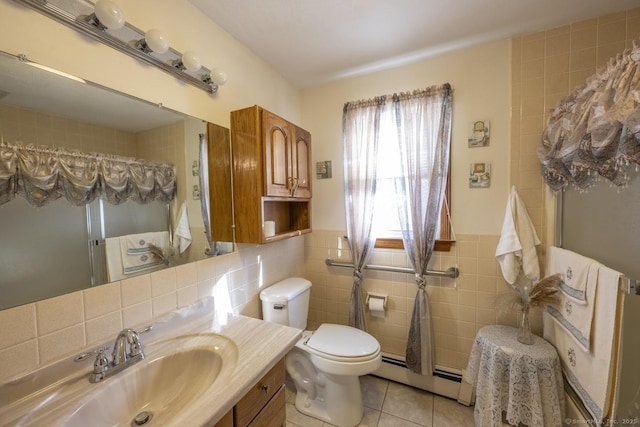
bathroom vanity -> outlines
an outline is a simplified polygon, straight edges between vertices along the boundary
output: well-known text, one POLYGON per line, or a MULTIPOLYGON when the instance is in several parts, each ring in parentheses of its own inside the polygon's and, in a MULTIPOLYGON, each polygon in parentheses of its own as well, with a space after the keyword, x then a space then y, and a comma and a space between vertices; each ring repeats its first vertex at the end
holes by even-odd
POLYGON ((181 426, 185 425, 217 427, 263 426, 274 427, 283 425, 285 416, 284 357, 301 336, 301 330, 243 316, 216 313, 212 298, 175 312, 153 323, 153 329, 140 338, 146 357, 137 364, 98 383, 88 381, 93 368, 91 361, 74 363, 72 356, 0 386, 0 425, 12 426, 64 425, 68 426, 128 424, 149 412, 151 419, 138 425, 181 426))
POLYGON ((253 386, 250 390, 214 427, 244 427, 248 426, 275 427, 284 427, 286 420, 286 415, 285 408, 286 402, 284 382, 285 382, 285 368, 284 359, 281 359, 272 369, 253 386))

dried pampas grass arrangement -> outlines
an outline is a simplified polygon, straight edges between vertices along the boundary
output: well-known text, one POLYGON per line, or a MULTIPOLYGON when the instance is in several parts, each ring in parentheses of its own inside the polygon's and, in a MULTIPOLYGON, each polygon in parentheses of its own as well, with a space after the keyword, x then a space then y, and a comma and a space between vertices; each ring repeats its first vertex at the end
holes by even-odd
POLYGON ((549 305, 556 305, 559 301, 559 285, 562 281, 562 274, 555 274, 544 278, 533 285, 529 291, 528 300, 528 305, 531 307, 543 307, 549 305))
POLYGON ((496 306, 500 312, 504 313, 523 308, 540 307, 544 307, 550 305, 557 305, 559 301, 559 285, 562 281, 562 274, 554 274, 534 283, 531 285, 516 285, 512 286, 513 292, 502 292, 496 296, 496 306))
POLYGON ((150 253, 162 261, 165 265, 166 266, 171 266, 171 261, 170 256, 157 246, 152 244, 148 245, 150 253))

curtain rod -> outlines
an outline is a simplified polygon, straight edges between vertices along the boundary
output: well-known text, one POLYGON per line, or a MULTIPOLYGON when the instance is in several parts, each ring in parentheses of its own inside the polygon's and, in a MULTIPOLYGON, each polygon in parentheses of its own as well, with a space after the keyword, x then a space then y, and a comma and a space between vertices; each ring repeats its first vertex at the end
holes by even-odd
MULTIPOLYGON (((366 269, 391 272, 402 273, 415 274, 415 271, 411 268, 398 267, 374 265, 366 265, 364 268, 366 269)), ((450 267, 445 271, 431 270, 427 270, 426 275, 433 276, 451 278, 457 278, 459 275, 459 269, 456 267, 450 267)), ((356 267, 350 263, 335 262, 332 258, 326 258, 324 263, 328 266, 345 267, 352 268, 356 267)))

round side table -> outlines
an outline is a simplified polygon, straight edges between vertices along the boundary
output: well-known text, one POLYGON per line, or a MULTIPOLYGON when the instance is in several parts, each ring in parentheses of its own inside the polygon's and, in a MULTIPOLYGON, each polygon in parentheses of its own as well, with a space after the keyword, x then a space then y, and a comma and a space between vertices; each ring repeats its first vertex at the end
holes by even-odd
POLYGON ((526 345, 517 341, 518 329, 508 326, 492 325, 481 328, 476 335, 463 380, 474 386, 476 394, 474 413, 476 427, 502 427, 502 412, 506 410, 506 420, 512 425, 524 424, 533 427, 559 427, 563 425, 565 405, 562 375, 559 358, 555 349, 549 342, 535 335, 533 345, 526 345))

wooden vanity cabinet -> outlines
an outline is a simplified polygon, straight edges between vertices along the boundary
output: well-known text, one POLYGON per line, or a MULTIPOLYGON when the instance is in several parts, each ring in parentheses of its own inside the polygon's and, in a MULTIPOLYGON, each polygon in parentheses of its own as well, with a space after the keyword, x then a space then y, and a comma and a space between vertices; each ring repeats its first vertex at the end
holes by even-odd
POLYGON ((234 218, 236 243, 265 243, 311 232, 311 178, 310 171, 311 137, 309 132, 258 106, 255 106, 231 112, 231 136, 233 164, 234 218), (264 237, 262 227, 263 221, 275 221, 275 236, 264 237))
POLYGON ((285 372, 285 368, 284 359, 281 359, 264 377, 260 379, 234 407, 230 412, 225 415, 214 427, 284 427, 286 423, 285 372))

